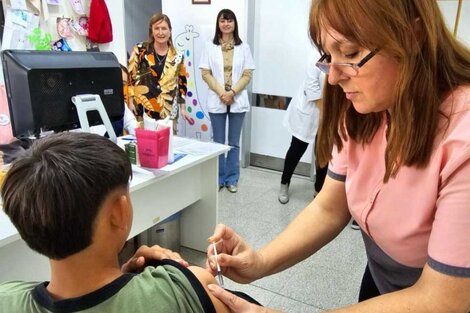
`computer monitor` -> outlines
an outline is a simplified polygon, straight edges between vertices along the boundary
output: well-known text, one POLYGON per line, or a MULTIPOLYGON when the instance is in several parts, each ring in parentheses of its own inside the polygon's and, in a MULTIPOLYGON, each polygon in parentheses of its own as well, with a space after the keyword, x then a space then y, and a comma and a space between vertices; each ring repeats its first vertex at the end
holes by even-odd
MULTIPOLYGON (((72 97, 84 94, 92 94, 99 95, 111 122, 122 120, 124 113, 124 103, 122 79, 120 65, 114 54, 110 52, 70 52, 48 51, 10 50, 4 50, 2 56, 3 70, 12 126, 13 135, 19 137, 35 135, 37 138, 42 131, 61 131, 81 128, 76 107, 72 101, 72 97)), ((95 110, 87 113, 90 126, 97 125, 102 123, 100 116, 95 110)))

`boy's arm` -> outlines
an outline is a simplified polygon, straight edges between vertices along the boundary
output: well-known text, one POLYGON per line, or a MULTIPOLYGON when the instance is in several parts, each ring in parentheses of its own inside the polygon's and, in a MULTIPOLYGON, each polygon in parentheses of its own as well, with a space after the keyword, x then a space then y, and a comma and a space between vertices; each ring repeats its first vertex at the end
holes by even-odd
POLYGON ((218 284, 212 274, 210 273, 206 270, 200 267, 194 266, 189 266, 188 268, 196 277, 199 280, 206 291, 212 302, 216 310, 216 312, 221 313, 230 313, 230 311, 228 307, 211 293, 207 286, 210 284, 218 284))

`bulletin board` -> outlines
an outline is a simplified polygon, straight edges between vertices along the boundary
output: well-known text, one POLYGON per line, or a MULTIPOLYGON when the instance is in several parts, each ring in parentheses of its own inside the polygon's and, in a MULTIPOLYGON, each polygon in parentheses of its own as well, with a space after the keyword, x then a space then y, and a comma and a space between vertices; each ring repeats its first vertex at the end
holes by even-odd
POLYGON ((2 50, 9 49, 55 50, 62 51, 83 51, 88 49, 93 50, 97 50, 97 45, 92 43, 87 39, 88 31, 88 20, 90 0, 2 0, 4 22, 2 32, 2 50))

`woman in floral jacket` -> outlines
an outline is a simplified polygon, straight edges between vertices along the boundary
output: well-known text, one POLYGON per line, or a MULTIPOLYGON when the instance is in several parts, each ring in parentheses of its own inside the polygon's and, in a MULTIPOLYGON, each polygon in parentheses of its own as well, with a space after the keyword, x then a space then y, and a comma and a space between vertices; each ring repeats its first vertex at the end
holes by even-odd
POLYGON ((187 89, 186 70, 184 64, 184 57, 182 52, 178 52, 173 45, 171 33, 172 28, 170 20, 167 15, 158 13, 152 16, 149 22, 149 41, 139 43, 134 47, 129 61, 128 104, 130 108, 136 115, 142 117, 144 113, 155 119, 163 119, 169 116, 172 119, 176 121, 178 114, 178 109, 181 109, 181 113, 185 119, 189 120, 189 116, 186 111, 185 102, 185 98, 187 89))

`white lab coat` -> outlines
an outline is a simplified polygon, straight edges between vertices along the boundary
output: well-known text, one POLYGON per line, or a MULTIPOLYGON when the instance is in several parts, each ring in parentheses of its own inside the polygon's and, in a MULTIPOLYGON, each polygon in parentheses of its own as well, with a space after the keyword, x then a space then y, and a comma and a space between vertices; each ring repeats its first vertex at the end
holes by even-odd
MULTIPOLYGON (((212 74, 218 83, 224 86, 224 71, 223 56, 221 46, 208 42, 206 45, 200 61, 199 68, 202 69, 208 69, 212 71, 212 74)), ((255 65, 249 46, 243 43, 234 47, 232 70, 232 84, 235 85, 241 77, 245 69, 255 69, 255 65)), ((230 112, 237 113, 250 111, 250 105, 246 89, 244 89, 235 96, 234 102, 230 107, 230 112)), ((227 112, 227 106, 220 100, 218 95, 213 91, 209 89, 207 97, 207 110, 211 113, 223 113, 227 112)))
POLYGON ((319 122, 319 109, 314 102, 321 98, 324 79, 325 79, 325 75, 313 64, 308 65, 306 78, 291 101, 287 109, 283 124, 289 131, 294 136, 300 140, 309 143, 313 143, 317 130, 319 122))
POLYGON ((123 129, 127 131, 130 135, 134 135, 135 137, 135 130, 138 126, 138 123, 134 114, 128 107, 125 103, 124 105, 125 107, 123 119, 123 129))

